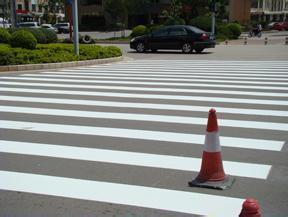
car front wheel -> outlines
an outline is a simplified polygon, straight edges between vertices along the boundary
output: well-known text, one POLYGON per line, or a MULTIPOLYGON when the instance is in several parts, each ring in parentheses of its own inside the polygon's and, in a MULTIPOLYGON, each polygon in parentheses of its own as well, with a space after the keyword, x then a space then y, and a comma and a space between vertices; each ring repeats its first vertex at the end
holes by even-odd
POLYGON ((183 53, 187 54, 192 52, 192 47, 190 43, 185 43, 182 45, 182 49, 183 53))
POLYGON ((136 47, 136 51, 141 53, 144 52, 145 52, 145 47, 144 43, 140 42, 139 42, 136 47))

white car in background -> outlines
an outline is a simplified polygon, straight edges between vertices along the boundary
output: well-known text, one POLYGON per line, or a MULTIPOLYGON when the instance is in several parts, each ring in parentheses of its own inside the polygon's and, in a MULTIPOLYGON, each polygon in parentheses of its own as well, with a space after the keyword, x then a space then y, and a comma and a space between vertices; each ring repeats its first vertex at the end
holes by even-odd
POLYGON ((43 24, 42 23, 41 28, 43 28, 47 29, 52 30, 56 33, 58 32, 58 29, 52 26, 52 24, 43 24))
POLYGON ((18 23, 17 27, 20 28, 40 28, 39 24, 36 22, 20 22, 22 23, 18 23))

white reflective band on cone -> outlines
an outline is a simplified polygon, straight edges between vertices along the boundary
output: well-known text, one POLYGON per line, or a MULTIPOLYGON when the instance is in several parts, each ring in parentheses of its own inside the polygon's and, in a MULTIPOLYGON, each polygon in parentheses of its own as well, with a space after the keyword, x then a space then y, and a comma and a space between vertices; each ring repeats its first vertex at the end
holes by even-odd
POLYGON ((204 151, 209 152, 220 152, 221 150, 219 136, 219 132, 206 132, 204 147, 204 151))

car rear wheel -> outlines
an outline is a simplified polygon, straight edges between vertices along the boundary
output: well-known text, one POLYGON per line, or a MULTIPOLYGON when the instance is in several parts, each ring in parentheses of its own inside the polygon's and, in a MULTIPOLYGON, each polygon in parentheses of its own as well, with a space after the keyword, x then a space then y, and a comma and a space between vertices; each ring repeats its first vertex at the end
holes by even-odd
POLYGON ((140 42, 139 42, 136 47, 136 51, 141 53, 146 51, 144 50, 146 49, 144 43, 140 42))
POLYGON ((196 48, 195 51, 196 53, 200 53, 205 49, 203 48, 196 48))
POLYGON ((192 52, 192 47, 190 43, 185 43, 182 45, 182 49, 183 53, 187 54, 192 52))

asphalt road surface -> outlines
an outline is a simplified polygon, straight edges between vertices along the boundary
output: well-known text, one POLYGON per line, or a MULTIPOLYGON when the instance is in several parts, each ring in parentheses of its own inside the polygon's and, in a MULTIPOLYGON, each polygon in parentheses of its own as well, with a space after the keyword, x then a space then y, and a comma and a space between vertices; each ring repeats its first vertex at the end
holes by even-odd
POLYGON ((288 61, 197 60, 192 58, 200 55, 189 55, 189 60, 181 59, 169 59, 158 54, 157 58, 150 58, 103 65, 37 72, 29 72, 14 74, 1 74, 0 79, 0 216, 27 217, 51 216, 88 217, 101 216, 105 217, 198 216, 212 216, 227 217, 238 216, 245 198, 256 198, 259 202, 263 217, 286 217, 288 212, 288 160, 287 156, 288 126, 288 61), (237 178, 231 189, 223 191, 210 189, 188 187, 188 182, 197 176, 200 167, 208 112, 211 107, 216 107, 220 129, 220 140, 225 173, 237 178))

